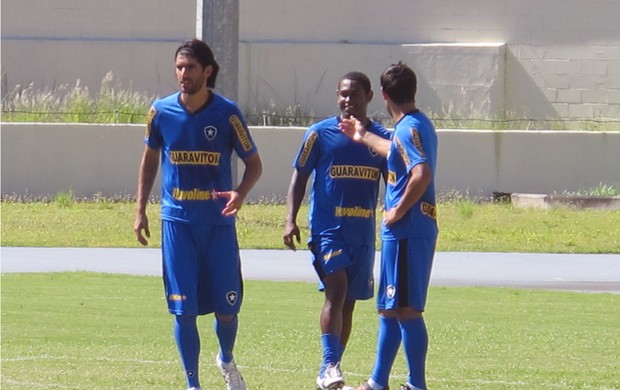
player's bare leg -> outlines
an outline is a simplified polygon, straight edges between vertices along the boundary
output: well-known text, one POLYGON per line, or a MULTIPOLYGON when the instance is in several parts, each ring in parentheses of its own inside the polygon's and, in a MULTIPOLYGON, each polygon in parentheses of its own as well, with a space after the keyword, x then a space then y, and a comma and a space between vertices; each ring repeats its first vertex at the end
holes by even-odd
POLYGON ((343 307, 344 307, 348 283, 346 271, 342 269, 334 272, 324 277, 323 282, 325 289, 325 299, 320 318, 320 325, 322 334, 321 338, 323 347, 323 360, 320 373, 317 379, 317 388, 321 390, 329 389, 330 390, 341 388, 344 384, 344 380, 340 368, 341 342, 341 335, 343 327, 343 307))

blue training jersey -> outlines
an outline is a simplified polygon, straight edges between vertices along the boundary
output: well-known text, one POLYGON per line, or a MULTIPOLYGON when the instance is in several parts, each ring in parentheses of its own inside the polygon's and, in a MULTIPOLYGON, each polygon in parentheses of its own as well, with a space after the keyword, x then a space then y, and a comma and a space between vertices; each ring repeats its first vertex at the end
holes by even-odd
POLYGON ((162 219, 198 225, 234 224, 234 217, 221 216, 221 212, 227 201, 226 199, 213 200, 212 191, 228 191, 233 188, 231 160, 234 152, 242 159, 248 157, 257 152, 256 146, 249 132, 243 117, 235 103, 219 95, 212 93, 206 105, 195 113, 188 112, 180 101, 180 93, 175 93, 154 102, 149 112, 145 140, 146 145, 155 149, 161 149, 162 187, 162 219))
POLYGON ((437 236, 435 192, 435 178, 438 141, 435 129, 429 118, 424 114, 416 110, 405 115, 395 126, 392 142, 387 160, 388 168, 388 180, 385 198, 385 209, 389 210, 400 202, 404 194, 410 171, 418 164, 427 163, 431 169, 433 178, 419 201, 414 204, 407 212, 404 217, 389 228, 383 224, 382 231, 382 238, 389 240, 407 238, 431 238, 437 236))
MULTIPOLYGON (((339 240, 352 244, 367 243, 374 246, 375 232, 375 211, 377 204, 380 177, 386 173, 386 160, 367 146, 353 141, 341 132, 338 126, 339 117, 335 116, 316 123, 309 128, 294 162, 294 167, 299 171, 308 174, 314 173, 311 195, 309 219, 312 237, 318 237, 339 240)), ((368 130, 386 139, 390 139, 390 132, 377 123, 369 122, 368 130)))

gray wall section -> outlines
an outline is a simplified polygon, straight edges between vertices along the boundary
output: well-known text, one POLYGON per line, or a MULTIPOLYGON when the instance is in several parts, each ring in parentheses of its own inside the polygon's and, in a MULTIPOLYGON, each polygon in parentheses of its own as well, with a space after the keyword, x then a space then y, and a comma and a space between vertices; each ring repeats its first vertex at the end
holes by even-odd
MULTIPOLYGON (((457 191, 475 196, 490 196, 494 191, 511 192, 548 193, 583 190, 605 184, 620 185, 620 133, 536 131, 470 131, 438 130, 440 148, 437 175, 437 188, 441 192, 457 191)), ((99 193, 105 196, 134 195, 137 187, 138 168, 143 147, 144 125, 119 125, 11 124, 3 123, 0 129, 1 143, 1 190, 3 195, 43 196, 71 190, 76 196, 91 196, 99 193)), ((264 165, 264 174, 250 196, 250 200, 284 200, 292 172, 292 163, 303 137, 305 128, 284 128, 252 127, 251 132, 259 148, 264 165)), ((161 187, 157 184, 154 193, 158 193, 161 187)), ((240 173, 244 164, 238 163, 240 173)))
MULTIPOLYGON (((380 72, 393 61, 404 60, 416 69, 421 79, 420 107, 441 117, 483 119, 509 117, 558 120, 619 120, 620 109, 620 0, 525 0, 509 2, 505 0, 395 0, 388 3, 356 0, 295 2, 280 0, 249 1, 239 0, 239 102, 246 114, 267 111, 282 113, 298 104, 305 113, 328 117, 333 113, 334 91, 339 76, 352 69, 367 71, 376 87, 380 72)), ((112 0, 103 2, 98 0, 2 0, 2 93, 13 90, 18 85, 54 89, 63 84, 73 87, 78 79, 92 91, 98 91, 105 74, 113 72, 120 85, 155 96, 164 96, 175 90, 172 56, 179 42, 196 34, 196 0, 112 0)), ((384 112, 380 99, 374 99, 373 111, 384 112)))

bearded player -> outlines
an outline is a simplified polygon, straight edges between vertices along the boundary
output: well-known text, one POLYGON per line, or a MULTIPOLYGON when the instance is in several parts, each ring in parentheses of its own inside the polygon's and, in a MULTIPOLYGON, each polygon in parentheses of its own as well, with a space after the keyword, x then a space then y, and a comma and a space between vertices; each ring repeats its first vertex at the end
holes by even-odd
POLYGON ((214 329, 219 343, 219 351, 216 361, 229 390, 246 390, 246 385, 236 366, 233 353, 238 327, 238 316, 243 296, 240 259, 235 226, 235 216, 247 195, 262 173, 262 164, 257 149, 240 112, 235 103, 212 91, 219 68, 209 47, 202 41, 195 39, 183 43, 175 53, 176 76, 180 86, 180 91, 155 102, 150 110, 138 184, 137 207, 134 229, 138 241, 146 246, 150 235, 146 209, 149 195, 157 173, 160 156, 162 161, 162 198, 161 203, 163 276, 168 309, 174 316, 174 335, 184 369, 188 389, 200 390, 199 369, 200 339, 196 322, 197 315, 215 313, 214 329), (233 186, 231 161, 235 152, 245 164, 245 172, 238 186, 233 186))

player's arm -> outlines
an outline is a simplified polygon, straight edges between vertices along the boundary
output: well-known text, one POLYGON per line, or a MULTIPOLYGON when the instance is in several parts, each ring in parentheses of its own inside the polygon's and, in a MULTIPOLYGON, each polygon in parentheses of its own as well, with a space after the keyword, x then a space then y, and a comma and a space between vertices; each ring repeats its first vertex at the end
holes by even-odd
POLYGON ((402 218, 411 207, 420 200, 426 190, 432 179, 432 171, 430 165, 427 163, 421 163, 416 165, 411 169, 405 190, 400 202, 391 209, 384 212, 384 221, 387 227, 392 225, 402 218))
POLYGON ((309 174, 295 169, 292 176, 287 195, 287 212, 283 237, 283 243, 292 250, 296 250, 295 239, 299 244, 301 241, 301 237, 300 230, 296 222, 298 213, 305 194, 309 174))
POLYGON ((159 164, 159 160, 160 150, 145 146, 141 161, 139 173, 137 194, 136 215, 134 225, 134 230, 137 240, 143 245, 148 245, 147 238, 150 238, 150 234, 146 209, 149 197, 156 178, 159 164))
POLYGON ((339 124, 341 131, 346 135, 355 141, 363 143, 374 149, 378 154, 384 157, 387 157, 391 144, 391 140, 385 139, 371 132, 367 131, 364 125, 356 118, 343 119, 339 124))
POLYGON ((234 216, 239 211, 251 189, 252 189, 259 179, 262 174, 262 161, 258 152, 257 152, 247 157, 242 159, 245 167, 244 173, 241 181, 236 189, 232 191, 223 192, 219 192, 214 195, 221 196, 228 198, 226 205, 222 211, 222 214, 226 216, 234 216))

